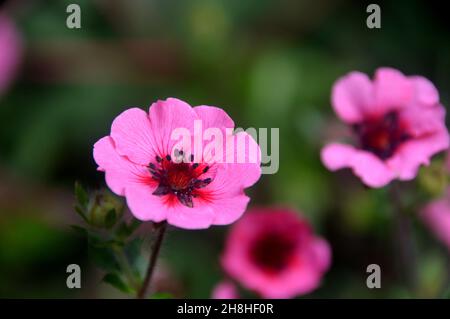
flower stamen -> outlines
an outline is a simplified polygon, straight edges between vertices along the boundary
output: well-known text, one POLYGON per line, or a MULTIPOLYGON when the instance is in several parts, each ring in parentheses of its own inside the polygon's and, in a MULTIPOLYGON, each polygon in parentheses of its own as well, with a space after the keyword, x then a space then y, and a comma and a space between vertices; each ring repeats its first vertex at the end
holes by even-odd
MULTIPOLYGON (((176 196, 179 202, 184 205, 191 208, 194 206, 192 199, 198 197, 197 190, 208 186, 212 181, 211 177, 200 179, 199 177, 209 171, 209 166, 205 166, 199 173, 196 169, 201 165, 197 162, 192 164, 183 162, 173 162, 170 155, 166 155, 164 159, 158 156, 155 157, 156 162, 160 164, 149 163, 148 167, 153 179, 159 182, 158 186, 152 194, 158 196, 172 195, 176 196)), ((182 155, 183 151, 178 151, 178 154, 182 155)), ((192 154, 190 158, 194 158, 192 154)))
POLYGON ((411 138, 405 127, 401 123, 397 112, 390 112, 381 117, 367 120, 361 123, 353 125, 353 131, 357 134, 359 147, 374 154, 384 160, 390 158, 395 152, 401 144, 411 138))

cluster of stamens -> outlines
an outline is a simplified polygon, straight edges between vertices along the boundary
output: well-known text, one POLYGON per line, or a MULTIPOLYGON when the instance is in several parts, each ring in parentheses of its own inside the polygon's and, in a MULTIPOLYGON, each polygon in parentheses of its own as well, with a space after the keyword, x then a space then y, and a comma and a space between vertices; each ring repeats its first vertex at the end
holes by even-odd
POLYGON ((277 273, 283 270, 289 263, 292 255, 296 248, 297 244, 290 234, 269 233, 258 239, 250 250, 250 256, 254 262, 267 272, 272 273, 277 273))
POLYGON ((191 208, 194 206, 193 199, 199 195, 198 190, 205 187, 210 184, 212 180, 210 177, 202 179, 199 177, 208 172, 209 166, 205 164, 194 163, 194 155, 189 156, 190 162, 185 162, 184 152, 180 150, 175 152, 175 155, 178 156, 177 161, 172 161, 170 154, 164 157, 156 156, 155 158, 155 162, 148 165, 148 168, 154 180, 158 181, 158 186, 152 194, 157 196, 174 195, 181 204, 191 208))
POLYGON ((395 152, 401 144, 411 138, 404 126, 401 122, 398 113, 394 112, 390 112, 381 117, 378 117, 364 121, 364 122, 353 125, 353 130, 356 134, 358 138, 359 147, 374 154, 383 160, 390 158, 395 152))

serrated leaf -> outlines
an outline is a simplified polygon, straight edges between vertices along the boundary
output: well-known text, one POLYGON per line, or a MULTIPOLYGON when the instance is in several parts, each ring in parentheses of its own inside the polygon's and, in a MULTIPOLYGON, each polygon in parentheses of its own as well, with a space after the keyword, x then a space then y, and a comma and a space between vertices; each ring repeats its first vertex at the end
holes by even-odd
POLYGON ((133 289, 128 286, 117 273, 108 273, 103 277, 102 281, 107 283, 125 293, 132 293, 133 289))
POLYGON ((79 182, 76 182, 75 185, 75 194, 77 201, 82 209, 86 210, 88 205, 89 199, 88 193, 86 191, 81 185, 79 182))

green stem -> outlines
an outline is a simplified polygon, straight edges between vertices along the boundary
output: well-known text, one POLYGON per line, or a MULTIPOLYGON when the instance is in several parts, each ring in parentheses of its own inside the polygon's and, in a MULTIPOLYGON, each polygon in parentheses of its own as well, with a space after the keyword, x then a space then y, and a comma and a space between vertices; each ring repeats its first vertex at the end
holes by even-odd
POLYGON ((141 299, 145 297, 146 293, 150 286, 152 277, 156 264, 159 253, 164 237, 167 226, 167 222, 162 222, 154 225, 157 233, 156 238, 153 243, 148 267, 145 278, 140 290, 138 291, 137 298, 141 299))

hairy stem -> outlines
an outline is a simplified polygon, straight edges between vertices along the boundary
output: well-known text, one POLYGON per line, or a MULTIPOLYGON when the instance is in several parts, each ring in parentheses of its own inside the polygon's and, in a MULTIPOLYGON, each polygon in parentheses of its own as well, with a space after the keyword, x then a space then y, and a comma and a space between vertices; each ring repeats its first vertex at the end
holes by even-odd
POLYGON ((167 222, 162 222, 155 225, 156 233, 156 237, 153 243, 151 251, 149 263, 145 278, 140 290, 138 291, 137 298, 141 299, 144 298, 149 288, 156 263, 159 253, 164 237, 167 226, 167 222))

